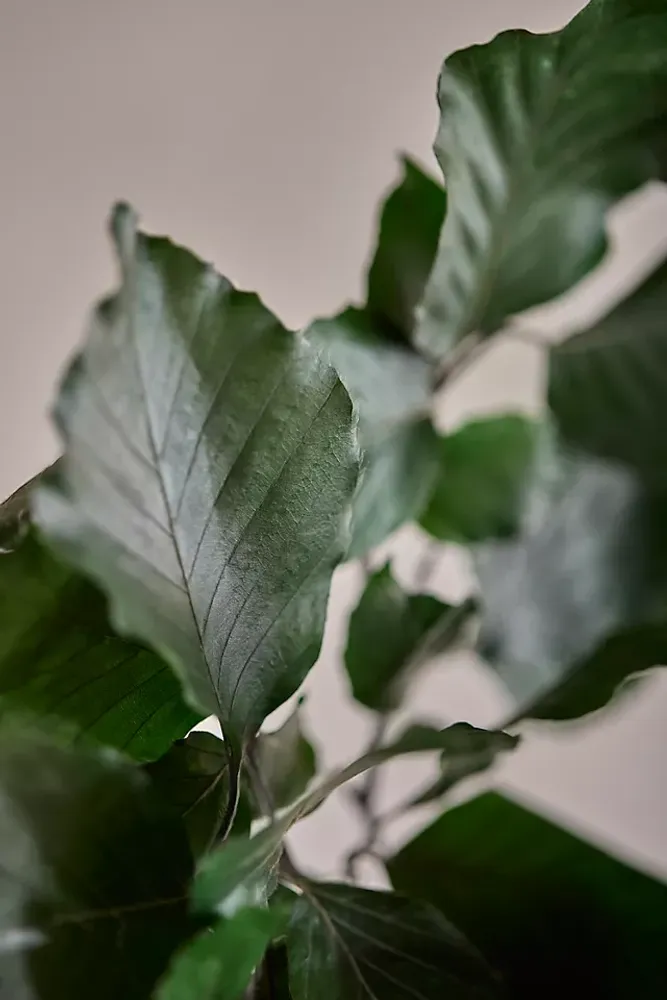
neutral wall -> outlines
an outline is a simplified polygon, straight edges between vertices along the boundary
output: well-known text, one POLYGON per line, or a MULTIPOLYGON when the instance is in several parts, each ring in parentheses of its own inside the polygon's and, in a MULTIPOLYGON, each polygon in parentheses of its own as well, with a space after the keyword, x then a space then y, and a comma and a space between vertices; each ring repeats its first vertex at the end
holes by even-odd
MULTIPOLYGON (((52 457, 56 446, 45 415, 56 372, 81 335, 87 304, 113 281, 103 222, 110 205, 119 195, 135 203, 149 229, 168 232, 206 257, 241 286, 257 289, 286 322, 298 327, 314 314, 327 314, 358 293, 377 197, 396 174, 395 153, 404 148, 428 163, 436 118, 434 91, 439 64, 447 51, 488 38, 503 27, 558 28, 581 4, 575 0, 179 0, 0 0, 0 496, 9 492, 52 457)), ((498 781, 650 870, 667 872, 667 813, 665 806, 667 680, 656 676, 606 717, 569 728, 530 727, 523 748, 498 771, 498 781)), ((667 195, 653 190, 614 213, 613 232, 622 245, 608 266, 560 307, 530 321, 551 336, 599 308, 603 295, 618 294, 667 242, 667 195)), ((357 595, 356 571, 345 569, 337 579, 325 653, 308 683, 310 721, 328 763, 342 761, 361 745, 369 720, 349 703, 337 664, 343 615, 357 595)), ((461 381, 441 417, 449 424, 472 412, 516 405, 534 408, 539 397, 543 351, 522 343, 500 342, 477 372, 461 381)), ((459 717, 483 723, 502 717, 502 694, 476 664, 460 662, 431 672, 415 693, 415 710, 446 720, 459 717)), ((299 828, 294 837, 305 861, 319 871, 333 871, 357 827, 344 798, 338 798, 299 828)), ((465 589, 466 567, 450 556, 437 573, 436 585, 451 596, 465 589)), ((424 771, 401 763, 390 771, 382 792, 389 803, 424 771)), ((398 569, 408 583, 423 541, 409 530, 399 540, 398 569)), ((399 823, 389 836, 394 843, 407 833, 399 823)))

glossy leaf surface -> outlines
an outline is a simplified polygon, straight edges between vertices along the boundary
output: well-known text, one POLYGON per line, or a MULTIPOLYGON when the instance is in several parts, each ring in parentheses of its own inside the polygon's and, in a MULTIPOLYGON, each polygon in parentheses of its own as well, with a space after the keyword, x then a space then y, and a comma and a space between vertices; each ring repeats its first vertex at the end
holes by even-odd
POLYGON ((555 1000, 572 995, 624 1000, 628 997, 647 1000, 663 995, 667 987, 667 965, 663 943, 667 932, 667 887, 631 868, 566 831, 498 794, 489 793, 447 812, 392 859, 388 865, 394 885, 414 893, 440 907, 482 951, 505 978, 508 995, 519 1000, 555 1000))
POLYGON ((217 714, 236 756, 266 715, 296 689, 316 657, 320 645, 331 575, 346 546, 345 526, 357 475, 357 452, 349 397, 335 373, 303 339, 285 331, 254 295, 242 293, 187 251, 164 239, 139 234, 132 211, 122 205, 114 211, 113 232, 122 274, 120 290, 96 308, 84 349, 71 367, 62 387, 57 416, 66 449, 59 478, 37 492, 39 521, 52 542, 77 565, 98 580, 109 594, 113 621, 122 632, 140 637, 165 654, 182 678, 190 702, 205 713, 217 714))
POLYGON ((56 559, 32 530, 28 532, 15 550, 0 557, 0 729, 12 714, 19 713, 64 726, 71 735, 114 746, 140 760, 154 759, 166 751, 174 740, 184 735, 200 718, 183 701, 181 688, 170 667, 154 653, 115 634, 109 623, 105 597, 90 583, 56 559))
POLYGON ((435 356, 444 357, 456 343, 470 333, 489 334, 501 327, 507 317, 558 296, 584 277, 600 259, 606 249, 605 216, 610 205, 664 171, 659 156, 667 118, 667 12, 661 0, 594 0, 562 30, 538 36, 522 30, 506 31, 488 43, 457 52, 445 61, 439 82, 440 128, 434 145, 448 189, 448 211, 434 268, 425 294, 417 336, 418 343, 435 356))

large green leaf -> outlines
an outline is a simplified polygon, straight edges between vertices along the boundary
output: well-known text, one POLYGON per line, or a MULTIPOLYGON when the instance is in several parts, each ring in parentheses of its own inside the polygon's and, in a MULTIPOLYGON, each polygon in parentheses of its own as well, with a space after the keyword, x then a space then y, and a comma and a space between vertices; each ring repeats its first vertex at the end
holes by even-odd
POLYGON ((497 983, 481 957, 457 930, 432 906, 391 893, 377 892, 346 885, 308 883, 293 910, 287 938, 291 990, 294 1000, 430 1000, 441 1000, 445 997, 455 1000, 473 1000, 500 995, 497 983))
POLYGON ((667 662, 667 620, 664 583, 667 560, 664 531, 664 511, 650 505, 632 474, 620 467, 572 454, 560 454, 550 468, 538 478, 529 493, 522 532, 516 541, 479 548, 476 558, 483 608, 480 651, 512 692, 518 704, 518 714, 563 718, 573 717, 605 705, 618 684, 640 669, 667 662))
POLYGON ((392 429, 381 439, 368 446, 365 453, 360 485, 354 502, 352 524, 352 539, 348 554, 352 558, 360 557, 381 543, 405 523, 418 519, 425 508, 435 484, 439 465, 438 436, 430 420, 425 418, 407 422, 392 429))
POLYGON ((526 476, 532 460, 535 429, 533 423, 522 416, 513 414, 471 421, 455 432, 439 439, 438 474, 430 500, 420 520, 422 527, 439 540, 468 543, 511 535, 517 530, 526 476))
POLYGON ((390 566, 386 566, 370 577, 357 607, 350 617, 345 662, 354 697, 368 708, 382 712, 392 711, 400 706, 408 682, 415 670, 426 661, 425 651, 430 656, 443 651, 458 638, 471 610, 468 604, 459 608, 442 602, 430 595, 408 595, 392 577, 390 566))
POLYGON ((397 186, 391 191, 382 208, 376 250, 368 273, 367 288, 367 310, 406 339, 411 337, 415 321, 415 310, 420 301, 435 258, 446 207, 446 197, 443 188, 408 157, 402 157, 402 176, 397 186))
POLYGON ((161 759, 147 766, 146 770, 161 798, 172 807, 175 812, 183 821, 193 854, 197 857, 210 848, 225 816, 229 797, 229 759, 223 742, 211 733, 197 730, 182 740, 178 740, 161 759))
POLYGON ((434 268, 426 290, 416 342, 435 356, 444 357, 456 343, 470 333, 489 334, 498 329, 509 316, 558 296, 579 280, 599 261, 606 247, 605 212, 615 201, 662 173, 658 150, 667 122, 667 11, 662 0, 592 0, 590 6, 561 31, 537 36, 525 31, 506 31, 487 44, 457 52, 445 61, 439 83, 440 128, 434 145, 448 188, 448 211, 434 268))
POLYGON ((667 441, 663 425, 664 402, 667 385, 667 262, 663 262, 636 291, 591 328, 580 332, 550 350, 549 402, 563 436, 571 443, 591 453, 625 462, 637 470, 646 481, 664 488, 667 481, 667 441))
POLYGON ((664 945, 667 934, 667 887, 632 869, 567 832, 495 793, 488 793, 443 815, 388 863, 393 884, 439 906, 483 952, 506 979, 509 995, 517 1000, 560 1000, 567 995, 614 1000, 653 1000, 667 993, 667 964, 664 945))
POLYGON ((76 753, 40 737, 18 732, 0 739, 0 997, 7 1000, 88 1000, 92 993, 101 1000, 144 1000, 167 965, 170 955, 190 931, 185 899, 193 862, 181 824, 160 806, 142 772, 113 754, 76 753))
POLYGON ((153 759, 165 752, 174 740, 186 734, 199 718, 183 701, 180 685, 168 665, 150 650, 116 636, 108 622, 106 603, 99 590, 58 561, 30 530, 15 550, 0 556, 0 728, 17 712, 55 723, 62 721, 73 737, 81 736, 116 747, 141 760, 153 759))
POLYGON ((241 293, 185 249, 137 232, 133 213, 123 205, 114 212, 113 233, 122 273, 120 291, 97 307, 82 354, 74 361, 61 390, 57 419, 66 446, 58 481, 37 491, 37 511, 42 528, 61 552, 101 583, 109 595, 113 620, 121 632, 140 637, 164 654, 179 672, 192 705, 218 716, 235 755, 269 712, 294 691, 315 659, 320 645, 332 571, 345 549, 349 505, 357 477, 357 454, 350 399, 335 373, 304 339, 285 331, 254 295, 241 293))
POLYGON ((177 955, 168 973, 157 992, 155 1000, 241 1000, 255 970, 259 964, 272 938, 284 926, 281 913, 258 908, 247 908, 241 910, 232 917, 222 921, 214 929, 205 931, 177 955))

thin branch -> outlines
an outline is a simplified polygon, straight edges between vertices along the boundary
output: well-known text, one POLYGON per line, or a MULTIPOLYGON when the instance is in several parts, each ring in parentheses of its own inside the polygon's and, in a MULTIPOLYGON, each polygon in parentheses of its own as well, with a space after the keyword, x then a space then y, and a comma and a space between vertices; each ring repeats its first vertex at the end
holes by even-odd
MULTIPOLYGON (((379 772, 379 768, 374 767, 366 772, 360 786, 350 790, 350 796, 355 803, 363 819, 365 826, 365 836, 361 844, 351 850, 347 856, 345 870, 348 877, 353 879, 357 863, 363 857, 377 857, 376 847, 381 827, 381 821, 375 810, 375 801, 379 772)), ((381 714, 377 719, 369 744, 364 752, 364 756, 375 751, 382 745, 389 720, 387 715, 381 714)))

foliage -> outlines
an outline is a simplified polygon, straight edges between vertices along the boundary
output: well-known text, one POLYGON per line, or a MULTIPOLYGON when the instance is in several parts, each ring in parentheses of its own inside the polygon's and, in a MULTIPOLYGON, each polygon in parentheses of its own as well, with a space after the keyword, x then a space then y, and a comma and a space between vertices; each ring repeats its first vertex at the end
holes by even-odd
POLYGON ((139 230, 131 208, 116 206, 110 223, 121 283, 95 307, 83 346, 63 379, 54 411, 63 454, 0 508, 0 1000, 82 1000, 87 997, 170 1000, 385 1000, 557 996, 654 998, 666 993, 667 888, 492 791, 448 810, 393 858, 385 857, 375 793, 378 767, 405 754, 437 754, 441 773, 399 808, 441 802, 453 785, 491 768, 518 745, 522 720, 573 720, 601 710, 644 671, 667 662, 667 549, 661 408, 667 356, 667 263, 661 262, 629 297, 549 350, 545 407, 536 421, 517 413, 488 416, 442 432, 435 408, 453 381, 523 309, 552 299, 583 278, 606 253, 606 210, 648 181, 667 178, 667 11, 662 0, 594 0, 562 30, 543 36, 515 30, 447 58, 438 84, 441 119, 435 146, 448 191, 408 158, 383 206, 363 302, 312 323, 303 334, 287 331, 255 295, 239 291, 189 251, 139 230), (323 777, 299 699, 271 731, 265 719, 295 694, 319 655, 332 574, 345 561, 357 560, 366 581, 349 622, 344 661, 353 696, 373 721, 373 737, 359 758, 323 777), (422 668, 440 669, 460 645, 472 643, 514 703, 509 719, 491 730, 411 718, 397 733, 397 713, 410 716, 409 687, 422 668), (284 843, 291 828, 345 784, 359 809, 367 834, 349 855, 347 881, 326 885, 301 872, 284 843), (410 522, 428 534, 434 562, 445 545, 467 550, 477 583, 462 602, 434 593, 427 573, 407 587, 391 565, 392 536, 410 522), (395 889, 379 893, 354 883, 363 854, 383 862, 395 889), (192 727, 212 714, 222 735, 192 727))

